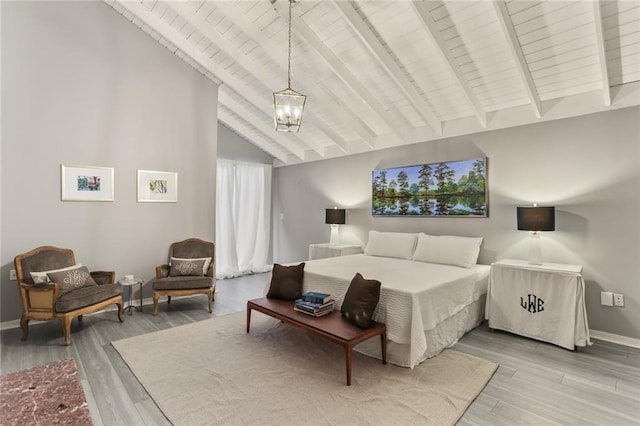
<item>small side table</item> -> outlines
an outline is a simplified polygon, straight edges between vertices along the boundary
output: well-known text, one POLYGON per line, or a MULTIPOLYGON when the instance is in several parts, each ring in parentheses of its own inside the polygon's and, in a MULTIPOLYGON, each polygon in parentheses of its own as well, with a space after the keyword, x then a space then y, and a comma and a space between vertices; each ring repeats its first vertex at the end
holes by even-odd
POLYGON ((342 244, 332 245, 328 243, 321 243, 317 244, 309 244, 309 260, 320 259, 325 258, 341 256, 364 253, 362 249, 359 245, 352 245, 342 244))
POLYGON ((130 281, 125 280, 124 278, 119 280, 118 283, 128 288, 128 305, 125 300, 125 307, 123 308, 123 312, 129 310, 131 316, 133 308, 141 312, 143 311, 142 288, 143 283, 144 285, 144 280, 136 277, 134 279, 130 281), (133 286, 137 283, 139 287, 140 301, 140 307, 133 305, 132 300, 132 296, 133 286))
POLYGON ((591 345, 585 303, 585 288, 581 265, 545 263, 541 265, 531 265, 522 260, 504 259, 491 265, 485 312, 485 316, 491 329, 498 329, 554 344, 571 350, 591 345))

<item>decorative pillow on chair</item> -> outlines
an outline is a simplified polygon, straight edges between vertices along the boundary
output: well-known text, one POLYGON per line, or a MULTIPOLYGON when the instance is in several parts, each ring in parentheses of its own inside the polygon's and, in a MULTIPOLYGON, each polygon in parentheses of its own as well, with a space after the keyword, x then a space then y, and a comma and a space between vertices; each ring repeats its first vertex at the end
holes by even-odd
POLYGON ((368 328, 371 324, 375 310, 379 301, 381 284, 380 281, 364 279, 360 273, 356 273, 355 277, 353 278, 347 291, 341 309, 342 315, 348 320, 360 328, 368 328))
POLYGON ((208 271, 208 269, 212 261, 212 257, 196 258, 181 258, 171 257, 169 265, 171 266, 173 265, 175 261, 204 261, 204 263, 202 269, 202 275, 206 275, 208 271))
POLYGON ((50 278, 48 276, 49 273, 53 273, 57 272, 66 271, 78 268, 83 265, 79 263, 74 265, 67 267, 54 270, 43 271, 39 272, 30 272, 31 277, 35 285, 36 284, 43 284, 51 282, 50 278))
POLYGON ((49 278, 52 282, 58 283, 59 286, 60 296, 74 290, 87 286, 97 286, 97 284, 92 277, 87 267, 82 266, 63 271, 47 273, 49 278))
POLYGON ((204 276, 206 271, 205 266, 209 267, 208 266, 207 258, 189 259, 171 258, 171 263, 169 276, 173 277, 180 276, 204 276))
POLYGON ((278 264, 274 264, 270 286, 269 290, 267 294, 267 298, 290 300, 295 300, 302 297, 302 288, 305 262, 291 266, 285 266, 278 264))

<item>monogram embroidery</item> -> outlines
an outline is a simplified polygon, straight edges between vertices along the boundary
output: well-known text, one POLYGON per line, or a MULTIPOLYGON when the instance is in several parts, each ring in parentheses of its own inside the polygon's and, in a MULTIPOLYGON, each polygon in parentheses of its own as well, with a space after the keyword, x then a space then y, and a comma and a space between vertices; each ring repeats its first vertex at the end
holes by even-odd
POLYGON ((87 281, 90 276, 90 274, 84 271, 78 270, 73 270, 68 272, 63 281, 66 284, 71 286, 75 288, 79 288, 83 286, 87 281))
POLYGON ((175 268, 179 271, 181 275, 189 275, 193 273, 197 270, 201 270, 202 268, 203 267, 198 265, 199 262, 180 262, 175 265, 175 268))
POLYGON ((544 311, 544 300, 540 298, 533 294, 527 294, 528 298, 526 300, 522 297, 520 297, 520 303, 521 307, 531 313, 536 313, 544 311))

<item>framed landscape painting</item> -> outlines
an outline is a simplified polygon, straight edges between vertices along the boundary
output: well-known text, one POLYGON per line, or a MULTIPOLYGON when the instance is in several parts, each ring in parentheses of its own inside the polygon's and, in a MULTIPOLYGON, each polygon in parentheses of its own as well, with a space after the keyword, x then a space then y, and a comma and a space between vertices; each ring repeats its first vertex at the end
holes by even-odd
POLYGON ((177 202, 178 188, 178 178, 177 173, 173 172, 152 171, 144 170, 138 170, 137 177, 137 198, 138 202, 177 202))
POLYGON ((114 169, 109 167, 75 166, 61 164, 61 201, 114 201, 114 169))
POLYGON ((479 217, 488 217, 487 178, 487 157, 481 157, 468 160, 425 164, 387 169, 374 170, 372 174, 372 215, 377 216, 479 217))

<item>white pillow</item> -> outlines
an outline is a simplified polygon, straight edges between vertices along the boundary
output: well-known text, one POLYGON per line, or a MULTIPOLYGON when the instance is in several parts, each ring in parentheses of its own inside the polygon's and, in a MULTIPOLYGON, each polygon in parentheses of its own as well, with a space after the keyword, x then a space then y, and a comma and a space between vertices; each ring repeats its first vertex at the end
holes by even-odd
POLYGON ((176 260, 183 261, 199 261, 204 260, 203 269, 203 275, 206 275, 209 267, 211 263, 212 259, 211 257, 201 258, 183 258, 171 257, 170 261, 169 266, 171 266, 174 259, 176 260))
POLYGON ((47 283, 51 282, 47 274, 52 273, 60 272, 70 270, 76 268, 82 267, 82 264, 78 263, 78 264, 63 268, 59 269, 46 271, 36 272, 30 272, 30 274, 34 284, 38 284, 47 283))
POLYGON ((483 237, 440 236, 433 236, 422 233, 419 233, 417 245, 412 259, 418 261, 459 266, 469 268, 477 263, 481 244, 483 237))
POLYGON ((381 232, 371 230, 369 233, 369 239, 364 251, 365 255, 410 259, 414 250, 416 244, 417 234, 411 233, 381 232))

